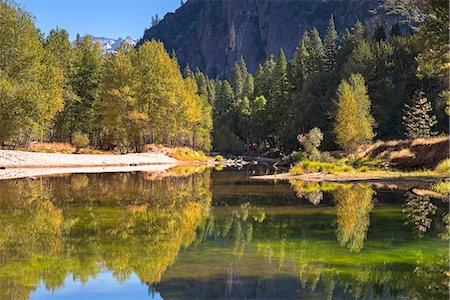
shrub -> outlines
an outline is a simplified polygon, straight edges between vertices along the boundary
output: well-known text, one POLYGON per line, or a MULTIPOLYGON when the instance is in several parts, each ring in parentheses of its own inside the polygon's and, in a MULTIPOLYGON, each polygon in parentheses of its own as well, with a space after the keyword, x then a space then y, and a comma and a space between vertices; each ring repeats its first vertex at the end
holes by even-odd
POLYGON ((192 149, 185 147, 181 147, 183 148, 177 148, 169 149, 166 154, 169 156, 178 160, 185 161, 200 161, 204 162, 208 160, 212 159, 204 154, 204 152, 200 151, 196 151, 192 149))
POLYGON ((293 151, 292 153, 292 157, 294 161, 294 162, 298 162, 303 161, 307 159, 307 155, 306 152, 302 151, 293 151))
POLYGON ((223 160, 223 156, 219 155, 218 154, 215 158, 215 161, 222 161, 223 160))
POLYGON ((72 144, 76 149, 76 154, 82 148, 87 146, 89 143, 89 139, 87 135, 80 132, 75 132, 72 138, 72 144))
POLYGON ((308 159, 313 160, 320 160, 320 152, 318 149, 323 139, 323 134, 319 128, 313 128, 306 134, 298 135, 297 138, 299 142, 300 142, 308 156, 308 159))
POLYGON ((440 163, 439 164, 435 169, 436 172, 440 174, 447 175, 450 173, 450 159, 446 159, 440 163))
POLYGON ((433 191, 437 192, 438 193, 446 195, 450 195, 450 182, 446 181, 442 181, 432 186, 433 191))
POLYGON ((370 169, 366 166, 363 166, 359 168, 356 170, 359 172, 368 172, 369 170, 370 169))
POLYGON ((342 166, 334 163, 321 162, 307 161, 303 161, 298 163, 293 167, 291 168, 290 173, 293 175, 300 175, 310 173, 315 173, 319 172, 325 174, 334 174, 342 172, 348 172, 354 169, 349 166, 345 166, 347 165, 342 166))

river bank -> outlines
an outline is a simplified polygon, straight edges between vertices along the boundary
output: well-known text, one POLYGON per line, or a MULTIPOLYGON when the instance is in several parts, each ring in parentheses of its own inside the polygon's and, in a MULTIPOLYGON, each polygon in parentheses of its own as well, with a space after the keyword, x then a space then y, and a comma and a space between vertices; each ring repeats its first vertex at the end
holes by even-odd
POLYGON ((448 177, 447 176, 436 174, 432 171, 414 172, 401 172, 379 171, 371 171, 373 172, 361 173, 337 174, 311 173, 298 175, 293 175, 289 173, 273 174, 274 175, 254 176, 250 178, 254 180, 295 180, 315 182, 325 182, 348 183, 390 183, 419 182, 432 184, 448 177))
POLYGON ((4 169, 15 168, 56 168, 95 167, 118 166, 139 166, 163 164, 176 164, 180 161, 161 153, 137 153, 120 155, 112 154, 72 154, 31 152, 8 150, 0 150, 0 168, 4 169))

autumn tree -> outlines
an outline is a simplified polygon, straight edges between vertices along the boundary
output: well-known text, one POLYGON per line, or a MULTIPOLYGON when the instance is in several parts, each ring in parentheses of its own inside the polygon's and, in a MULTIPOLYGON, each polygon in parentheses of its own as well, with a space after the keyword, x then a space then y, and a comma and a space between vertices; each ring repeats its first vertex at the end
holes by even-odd
POLYGON ((49 131, 54 116, 63 106, 62 92, 63 74, 51 53, 45 50, 40 39, 40 32, 35 26, 32 16, 10 2, 0 1, 0 8, 1 23, 0 30, 0 144, 11 141, 15 144, 23 144, 37 138, 44 138, 49 131))
POLYGON ((355 150, 360 144, 370 142, 375 135, 373 129, 375 123, 371 113, 371 101, 367 94, 367 88, 363 77, 359 74, 353 74, 348 81, 346 80, 342 80, 338 88, 337 95, 338 100, 337 107, 336 124, 334 130, 337 142, 341 147, 347 151, 355 150))

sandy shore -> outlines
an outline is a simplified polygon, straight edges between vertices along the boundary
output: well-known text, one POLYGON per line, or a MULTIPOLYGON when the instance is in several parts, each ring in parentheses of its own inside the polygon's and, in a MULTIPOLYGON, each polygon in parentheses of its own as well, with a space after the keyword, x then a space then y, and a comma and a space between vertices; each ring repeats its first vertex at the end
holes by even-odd
POLYGON ((60 168, 56 167, 50 168, 12 168, 8 169, 0 170, 0 180, 15 179, 32 177, 45 176, 58 175, 62 174, 85 173, 106 173, 113 172, 111 173, 124 172, 145 172, 153 174, 163 174, 170 169, 174 167, 174 164, 154 164, 156 165, 134 166, 122 166, 124 167, 117 166, 95 167, 76 167, 60 168))
POLYGON ((163 154, 155 153, 145 153, 121 155, 99 155, 77 154, 42 153, 18 151, 6 150, 0 150, 0 180, 5 179, 21 178, 48 175, 71 173, 91 173, 114 172, 130 172, 135 171, 158 172, 164 172, 180 162, 163 154))
POLYGON ((163 154, 155 153, 141 153, 121 155, 109 155, 97 154, 93 155, 87 154, 71 154, 49 153, 26 152, 22 151, 0 150, 0 168, 42 168, 65 167, 93 167, 116 166, 137 166, 161 164, 176 164, 178 161, 163 154))

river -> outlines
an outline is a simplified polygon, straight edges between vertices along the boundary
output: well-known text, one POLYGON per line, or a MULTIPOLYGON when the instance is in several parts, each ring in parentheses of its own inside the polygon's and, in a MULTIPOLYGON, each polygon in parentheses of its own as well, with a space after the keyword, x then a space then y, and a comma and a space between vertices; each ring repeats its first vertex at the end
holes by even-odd
POLYGON ((181 167, 166 176, 142 172, 62 175, 0 181, 0 299, 375 299, 448 299, 448 205, 441 200, 415 196, 402 189, 347 184, 255 181, 248 178, 266 171, 249 165, 242 170, 228 168, 221 170, 181 167))

